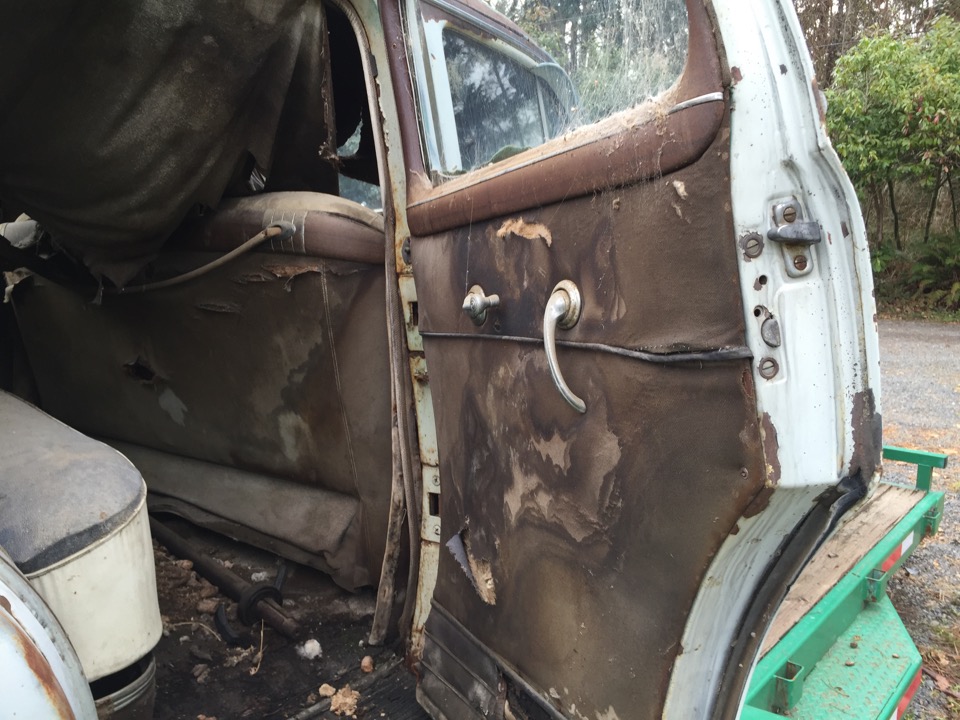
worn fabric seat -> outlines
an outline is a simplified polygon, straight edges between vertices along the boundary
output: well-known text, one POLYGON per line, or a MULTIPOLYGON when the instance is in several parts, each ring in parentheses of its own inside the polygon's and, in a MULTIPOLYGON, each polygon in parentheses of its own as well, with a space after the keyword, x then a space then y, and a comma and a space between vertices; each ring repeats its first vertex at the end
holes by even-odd
POLYGON ((146 488, 139 472, 124 456, 106 445, 83 435, 15 396, 0 392, 0 543, 22 572, 28 575, 62 561, 106 537, 133 517, 145 498, 146 488))
POLYGON ((382 214, 347 199, 323 193, 297 191, 266 193, 223 201, 216 211, 197 221, 187 223, 171 238, 170 248, 229 252, 270 224, 282 221, 292 222, 296 228, 295 236, 281 241, 271 241, 265 246, 275 253, 300 255, 378 265, 384 263, 384 220, 382 214))
POLYGON ((93 681, 120 671, 148 655, 160 637, 162 629, 158 605, 144 479, 127 458, 102 443, 85 436, 15 396, 0 391, 0 545, 59 619, 80 659, 87 680, 93 681))
POLYGON ((262 243, 192 281, 149 293, 105 294, 100 304, 90 304, 89 296, 36 276, 18 285, 12 299, 42 408, 71 426, 116 446, 136 464, 148 483, 154 508, 183 515, 192 521, 327 572, 348 590, 376 583, 380 575, 390 508, 392 474, 390 361, 387 338, 385 240, 382 214, 340 197, 314 192, 278 192, 233 199, 184 225, 152 262, 152 279, 178 276, 223 257, 270 224, 288 220, 297 228, 293 236, 262 243))

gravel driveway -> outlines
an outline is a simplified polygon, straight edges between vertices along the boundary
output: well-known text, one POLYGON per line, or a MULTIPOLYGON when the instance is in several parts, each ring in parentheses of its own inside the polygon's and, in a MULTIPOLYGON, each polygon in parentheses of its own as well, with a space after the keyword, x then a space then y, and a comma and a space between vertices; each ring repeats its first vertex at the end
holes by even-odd
MULTIPOLYGON (((925 542, 889 586, 890 595, 924 657, 925 667, 935 674, 940 685, 925 673, 923 683, 906 716, 918 720, 951 719, 960 717, 960 540, 960 497, 960 325, 889 320, 880 322, 882 401, 884 424, 884 443, 951 454, 949 468, 934 473, 934 489, 948 491, 946 507, 939 535, 925 542)), ((885 469, 888 477, 906 480, 909 476, 907 470, 889 463, 885 469)))

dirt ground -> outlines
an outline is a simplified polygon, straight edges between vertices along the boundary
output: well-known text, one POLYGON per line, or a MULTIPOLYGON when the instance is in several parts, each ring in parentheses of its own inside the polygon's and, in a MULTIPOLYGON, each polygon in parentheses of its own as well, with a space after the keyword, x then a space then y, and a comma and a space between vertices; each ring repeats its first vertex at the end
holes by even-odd
MULTIPOLYGON (((960 717, 960 549, 960 363, 960 325, 890 320, 880 322, 884 443, 944 453, 951 456, 947 468, 934 473, 934 489, 948 492, 939 535, 924 542, 890 584, 888 592, 923 654, 925 666, 923 683, 905 717, 917 720, 952 719, 960 717)), ((907 481, 910 472, 889 462, 884 469, 889 477, 907 481)))

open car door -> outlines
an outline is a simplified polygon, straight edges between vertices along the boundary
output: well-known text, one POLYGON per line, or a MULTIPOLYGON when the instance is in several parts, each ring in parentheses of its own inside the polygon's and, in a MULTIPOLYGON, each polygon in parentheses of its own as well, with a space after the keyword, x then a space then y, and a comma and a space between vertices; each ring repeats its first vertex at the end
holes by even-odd
POLYGON ((410 87, 420 117, 420 147, 407 137, 409 246, 402 248, 415 276, 417 317, 428 370, 414 379, 431 387, 439 453, 439 560, 423 655, 419 700, 437 718, 683 718, 734 715, 761 635, 787 585, 839 513, 864 494, 878 466, 878 417, 870 388, 877 375, 870 281, 856 205, 818 122, 810 67, 789 2, 717 3, 716 13, 697 0, 632 3, 634 15, 552 17, 567 34, 593 32, 598 47, 619 43, 621 60, 591 84, 585 55, 568 76, 513 25, 478 6, 411 0, 403 5, 409 78, 395 81, 398 96, 410 87), (735 33, 734 15, 754 18, 735 33))

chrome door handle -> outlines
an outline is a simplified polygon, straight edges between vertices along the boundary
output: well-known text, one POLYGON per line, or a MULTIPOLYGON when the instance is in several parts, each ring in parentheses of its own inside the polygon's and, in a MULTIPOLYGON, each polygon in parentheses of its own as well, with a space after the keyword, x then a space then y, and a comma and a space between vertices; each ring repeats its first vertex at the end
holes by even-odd
POLYGON ((480 285, 473 285, 462 303, 462 308, 475 325, 481 326, 485 323, 488 310, 499 307, 500 303, 500 297, 496 294, 486 295, 480 285))
POLYGON ((585 414, 586 406, 583 400, 572 392, 566 383, 559 368, 556 350, 556 330, 558 326, 563 329, 569 329, 576 325, 580 317, 582 306, 581 293, 572 281, 564 280, 557 284, 552 293, 545 309, 543 325, 544 346, 551 375, 555 385, 562 396, 574 409, 585 414))

